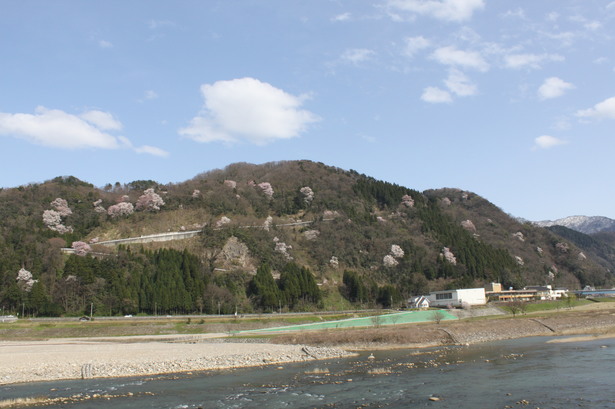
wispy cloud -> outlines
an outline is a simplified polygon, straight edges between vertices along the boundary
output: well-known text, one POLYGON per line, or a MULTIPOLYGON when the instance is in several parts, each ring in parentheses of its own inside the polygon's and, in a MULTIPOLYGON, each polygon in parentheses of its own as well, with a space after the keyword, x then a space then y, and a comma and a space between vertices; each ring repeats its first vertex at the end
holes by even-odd
POLYGON ((466 75, 462 72, 454 68, 449 71, 448 77, 443 81, 449 90, 453 93, 458 96, 469 96, 477 94, 477 89, 476 85, 472 83, 466 75))
POLYGON ((418 36, 414 37, 406 37, 404 40, 404 45, 403 54, 408 57, 412 57, 418 52, 430 46, 431 42, 427 39, 422 36, 418 36))
POLYGON ((387 5, 391 8, 403 12, 407 12, 412 14, 428 16, 439 20, 455 22, 459 22, 469 20, 475 12, 484 8, 485 4, 484 0, 447 0, 443 1, 437 0, 388 0, 387 5))
POLYGON ((571 83, 566 82, 561 79, 557 77, 548 77, 538 89, 538 95, 539 99, 543 100, 555 98, 562 96, 567 91, 575 88, 575 86, 571 83))
POLYGON ((318 116, 301 108, 305 97, 294 96, 267 83, 249 77, 201 85, 201 90, 204 100, 204 106, 202 112, 191 120, 190 125, 179 130, 179 134, 199 142, 210 142, 219 141, 229 143, 234 143, 244 141, 258 145, 262 145, 279 140, 293 138, 298 136, 307 129, 308 125, 319 120, 318 116))
POLYGON ((349 62, 353 64, 358 64, 366 61, 371 59, 375 54, 374 50, 364 49, 348 49, 342 54, 341 59, 343 61, 349 62))
POLYGON ((112 48, 113 46, 114 45, 110 42, 105 40, 99 40, 98 43, 99 47, 104 48, 112 48))
POLYGON ((335 17, 331 18, 331 21, 337 22, 341 22, 348 21, 351 19, 351 13, 347 12, 334 16, 335 17))
POLYGON ((452 98, 451 94, 447 91, 436 87, 428 87, 424 89, 421 99, 422 100, 429 103, 452 103, 452 98))
POLYGON ((485 60, 479 52, 459 50, 453 46, 437 48, 433 53, 430 58, 444 65, 475 69, 482 72, 485 72, 489 70, 490 66, 485 60))
POLYGON ((556 54, 533 54, 528 53, 524 54, 511 54, 504 57, 504 63, 507 68, 516 69, 529 68, 534 69, 538 69, 542 68, 542 64, 546 62, 557 62, 564 61, 564 57, 560 55, 556 54))
POLYGON ((548 135, 543 135, 538 137, 534 141, 534 150, 539 149, 550 149, 557 146, 563 145, 568 143, 568 142, 558 138, 548 135))

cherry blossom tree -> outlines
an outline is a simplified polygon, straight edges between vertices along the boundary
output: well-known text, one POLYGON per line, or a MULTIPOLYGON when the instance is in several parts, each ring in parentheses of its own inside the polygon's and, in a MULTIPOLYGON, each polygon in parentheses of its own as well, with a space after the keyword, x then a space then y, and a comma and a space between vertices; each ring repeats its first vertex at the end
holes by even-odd
POLYGON ((231 219, 225 216, 222 216, 216 223, 216 227, 220 228, 221 227, 231 222, 231 219))
POLYGON ((115 218, 122 216, 128 216, 134 212, 134 207, 132 203, 124 201, 111 206, 107 209, 107 213, 110 217, 115 218))
POLYGON ((310 241, 316 240, 319 237, 320 233, 318 230, 308 230, 303 233, 303 234, 306 239, 310 241))
POLYGON ((74 242, 73 242, 71 247, 74 249, 74 253, 79 256, 84 256, 92 250, 89 244, 86 243, 82 241, 76 241, 74 242))
POLYGON ((557 250, 558 250, 563 253, 567 253, 569 251, 569 247, 567 243, 559 242, 558 242, 555 246, 557 250))
POLYGON ((311 204, 314 198, 314 193, 312 189, 310 187, 306 186, 301 188, 300 191, 303 194, 304 198, 304 203, 307 205, 311 204))
POLYGON ((468 219, 461 222, 461 226, 468 231, 472 232, 476 232, 477 230, 474 224, 471 220, 468 219))
POLYGON ((448 197, 444 197, 442 200, 442 204, 446 206, 450 206, 452 202, 451 201, 448 197))
POLYGON ((536 250, 538 254, 542 256, 544 252, 542 248, 540 247, 536 247, 536 250))
POLYGON ((448 247, 443 247, 442 251, 440 255, 442 257, 448 262, 454 265, 458 264, 457 263, 456 258, 453 253, 452 253, 448 247))
POLYGON ((237 182, 233 180, 224 180, 224 185, 232 189, 235 189, 237 185, 237 182))
POLYGON ((268 232, 273 224, 273 218, 270 216, 268 216, 265 221, 263 225, 263 228, 268 232))
POLYGON ((192 194, 192 198, 197 198, 199 197, 201 193, 200 190, 196 189, 195 189, 192 194))
POLYGON ((339 261, 337 257, 336 256, 332 256, 330 260, 329 259, 329 264, 334 268, 338 268, 339 266, 339 261))
POLYGON ((155 211, 160 210, 160 207, 165 204, 163 200, 159 195, 155 193, 153 188, 149 188, 144 191, 142 195, 138 199, 136 205, 136 210, 155 211))
POLYGON ((399 263, 392 255, 388 254, 383 258, 383 263, 385 267, 394 267, 398 265, 399 263))
POLYGON ((101 206, 102 200, 103 199, 98 199, 97 201, 93 202, 93 204, 95 212, 100 213, 105 213, 108 211, 103 207, 101 206))
POLYGON ((399 245, 394 244, 391 246, 390 255, 393 256, 395 258, 403 258, 405 254, 403 250, 399 245))
POLYGON ((56 198, 55 200, 51 202, 51 206, 55 208, 55 210, 59 212, 62 217, 65 217, 72 214, 72 210, 68 207, 68 204, 66 200, 61 198, 56 198))
POLYGON ((403 205, 410 208, 414 207, 414 202, 413 198, 409 195, 404 195, 402 198, 402 205, 403 205))
POLYGON ((258 186, 269 199, 270 199, 273 197, 274 191, 270 183, 268 182, 261 182, 263 183, 259 183, 258 186))
POLYGON ((288 252, 289 249, 292 249, 292 246, 280 241, 278 237, 274 237, 273 241, 275 242, 275 251, 281 253, 288 260, 292 260, 293 258, 288 252))
POLYGON ((31 272, 22 267, 19 271, 16 278, 18 286, 22 291, 29 292, 31 291, 32 287, 38 280, 34 280, 31 272))
POLYGON ((524 260, 519 256, 515 256, 515 261, 516 261, 518 265, 523 266, 524 264, 524 260))
POLYGON ((512 236, 522 242, 526 241, 525 240, 525 238, 522 232, 517 232, 513 234, 512 235, 512 236))

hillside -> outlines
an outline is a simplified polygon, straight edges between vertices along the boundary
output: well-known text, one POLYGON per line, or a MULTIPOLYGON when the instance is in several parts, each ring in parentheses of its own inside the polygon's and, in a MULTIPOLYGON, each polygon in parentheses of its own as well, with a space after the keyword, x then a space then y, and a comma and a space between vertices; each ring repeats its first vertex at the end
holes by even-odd
POLYGON ((256 165, 240 163, 198 175, 183 183, 164 185, 151 181, 137 181, 124 185, 117 184, 98 188, 72 177, 59 177, 44 183, 0 190, 0 303, 7 310, 43 315, 89 313, 90 307, 100 314, 223 312, 286 309, 348 308, 355 305, 397 305, 408 296, 442 288, 480 286, 495 280, 513 288, 531 284, 550 284, 572 288, 611 285, 612 261, 581 250, 574 242, 530 223, 520 223, 480 196, 453 188, 420 192, 363 175, 309 161, 290 161, 256 165), (182 240, 115 246, 95 244, 108 240, 201 229, 199 236, 182 240), (64 255, 60 249, 73 246, 76 254, 64 255))

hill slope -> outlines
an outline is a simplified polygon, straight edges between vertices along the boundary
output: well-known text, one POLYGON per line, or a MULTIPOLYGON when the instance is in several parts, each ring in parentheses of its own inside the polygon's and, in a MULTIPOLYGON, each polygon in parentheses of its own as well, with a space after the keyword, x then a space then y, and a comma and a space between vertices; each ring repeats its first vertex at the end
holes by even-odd
POLYGON ((604 286, 612 281, 610 260, 584 253, 574 242, 530 223, 521 224, 478 195, 456 189, 440 189, 421 192, 308 160, 257 164, 238 163, 221 170, 209 171, 180 184, 161 185, 153 181, 139 181, 100 189, 71 177, 57 178, 45 183, 0 190, 0 301, 11 311, 20 306, 34 314, 79 313, 93 307, 102 314, 190 312, 225 312, 278 309, 346 308, 352 303, 388 305, 435 288, 480 286, 493 280, 515 288, 527 284, 549 284, 574 288, 587 285, 604 286), (185 230, 203 230, 199 236, 183 240, 110 247, 94 244, 106 240, 185 230), (63 255, 60 248, 73 245, 77 254, 63 255))

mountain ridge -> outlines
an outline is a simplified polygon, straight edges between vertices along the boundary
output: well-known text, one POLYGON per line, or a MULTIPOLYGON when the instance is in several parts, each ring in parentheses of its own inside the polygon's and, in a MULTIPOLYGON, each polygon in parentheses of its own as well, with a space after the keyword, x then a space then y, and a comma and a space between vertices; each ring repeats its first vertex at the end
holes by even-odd
POLYGON ((602 232, 615 232, 615 220, 602 216, 589 216, 575 215, 553 220, 548 220, 533 222, 537 225, 543 227, 562 226, 587 234, 592 234, 602 232))

